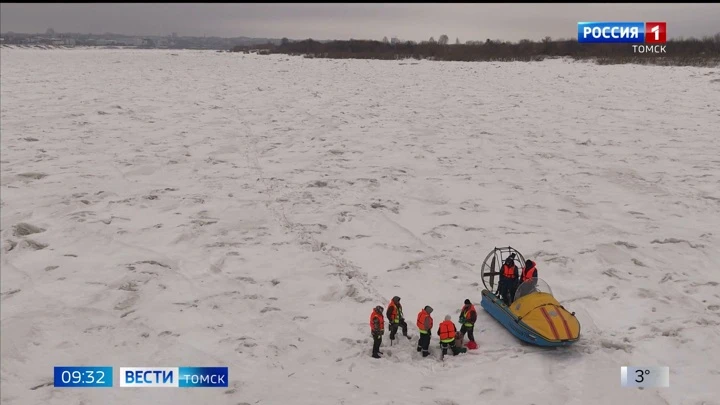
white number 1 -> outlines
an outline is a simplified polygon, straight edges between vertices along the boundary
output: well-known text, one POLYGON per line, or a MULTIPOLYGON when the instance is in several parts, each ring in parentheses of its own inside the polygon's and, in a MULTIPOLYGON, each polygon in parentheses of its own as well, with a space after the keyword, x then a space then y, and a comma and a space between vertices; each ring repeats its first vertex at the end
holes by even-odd
POLYGON ((651 28, 651 33, 652 31, 655 35, 655 41, 659 41, 659 25, 657 26, 653 26, 655 27, 651 28))

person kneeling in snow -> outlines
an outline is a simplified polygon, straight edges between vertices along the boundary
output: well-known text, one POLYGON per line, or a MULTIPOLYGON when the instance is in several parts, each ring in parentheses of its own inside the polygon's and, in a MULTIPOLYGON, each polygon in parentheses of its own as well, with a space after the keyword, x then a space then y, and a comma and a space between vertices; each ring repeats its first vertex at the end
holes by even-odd
POLYGON ((382 342, 382 337, 384 334, 384 329, 383 306, 378 306, 373 309, 370 318, 370 322, 371 334, 373 338, 373 342, 372 355, 373 358, 379 358, 382 353, 379 349, 382 342))
POLYGON ((458 348, 455 343, 458 332, 454 324, 451 320, 451 315, 446 315, 444 320, 439 326, 437 333, 439 336, 442 350, 442 354, 441 359, 447 354, 448 347, 450 347, 454 356, 460 353, 463 353, 467 350, 464 348, 458 348))
POLYGON ((456 338, 454 344, 459 353, 466 353, 468 349, 464 347, 464 339, 463 335, 459 332, 456 333, 456 338))

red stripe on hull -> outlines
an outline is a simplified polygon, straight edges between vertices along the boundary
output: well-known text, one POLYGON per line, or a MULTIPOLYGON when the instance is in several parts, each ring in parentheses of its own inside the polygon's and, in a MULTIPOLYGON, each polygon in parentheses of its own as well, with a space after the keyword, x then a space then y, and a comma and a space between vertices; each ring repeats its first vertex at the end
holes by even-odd
POLYGON ((559 308, 556 307, 558 306, 554 306, 556 311, 561 319, 564 325, 565 330, 567 334, 567 339, 571 339, 572 337, 569 326, 567 322, 559 308))
POLYGON ((551 330, 554 336, 555 340, 559 340, 559 336, 554 324, 543 306, 540 309, 546 320, 551 328, 551 330))

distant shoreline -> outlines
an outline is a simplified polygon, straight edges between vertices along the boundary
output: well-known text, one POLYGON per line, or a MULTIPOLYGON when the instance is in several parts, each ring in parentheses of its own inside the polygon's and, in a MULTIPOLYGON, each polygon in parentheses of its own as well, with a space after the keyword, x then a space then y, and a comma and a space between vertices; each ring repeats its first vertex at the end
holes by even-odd
MULTIPOLYGON (((475 60, 459 59, 447 59, 405 54, 396 54, 392 59, 384 55, 367 54, 353 55, 336 55, 329 53, 304 53, 282 52, 266 49, 252 49, 245 53, 260 55, 281 55, 301 57, 313 59, 355 59, 395 61, 420 60, 454 62, 541 62, 545 60, 561 59, 579 62, 587 62, 602 65, 632 64, 662 66, 685 66, 711 68, 720 68, 720 56, 714 55, 699 55, 694 57, 685 55, 676 56, 672 55, 663 56, 653 55, 616 55, 612 56, 576 55, 545 55, 489 56, 475 60)), ((34 44, 30 45, 18 45, 0 44, 0 49, 31 50, 127 50, 150 51, 199 51, 219 53, 236 53, 244 51, 232 50, 200 49, 185 48, 181 49, 169 48, 148 48, 129 46, 75 46, 34 44)))
POLYGON ((311 40, 296 42, 284 42, 280 45, 265 45, 250 47, 234 47, 233 52, 249 52, 253 50, 267 54, 278 54, 297 55, 310 58, 349 59, 374 59, 391 60, 406 59, 473 62, 488 61, 521 61, 526 62, 541 61, 547 58, 569 57, 575 60, 592 60, 599 64, 640 64, 678 66, 716 67, 720 64, 720 34, 700 39, 671 40, 665 44, 653 46, 625 44, 595 44, 579 43, 575 40, 554 40, 547 38, 539 42, 526 40, 515 43, 489 40, 482 42, 449 44, 434 42, 401 42, 395 43, 357 40, 322 43, 311 40))

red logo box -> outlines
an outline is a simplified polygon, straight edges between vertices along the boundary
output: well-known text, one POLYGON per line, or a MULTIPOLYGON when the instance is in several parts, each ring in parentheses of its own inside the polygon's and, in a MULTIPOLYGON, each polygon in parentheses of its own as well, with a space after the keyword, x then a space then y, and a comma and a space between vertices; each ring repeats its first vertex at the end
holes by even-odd
POLYGON ((650 44, 662 44, 666 43, 667 33, 666 28, 667 22, 645 22, 645 43, 650 44))

